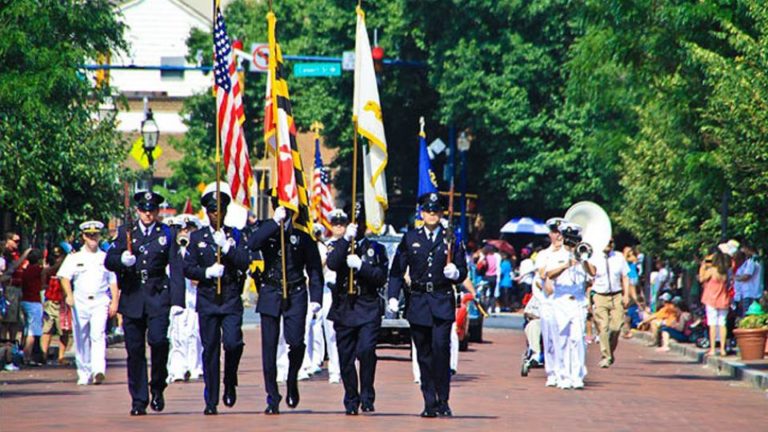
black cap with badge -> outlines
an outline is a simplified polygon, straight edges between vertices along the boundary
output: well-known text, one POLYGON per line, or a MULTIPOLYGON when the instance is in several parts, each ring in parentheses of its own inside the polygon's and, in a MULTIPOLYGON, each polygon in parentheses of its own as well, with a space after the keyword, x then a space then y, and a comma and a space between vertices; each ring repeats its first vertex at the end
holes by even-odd
POLYGON ((161 195, 148 190, 144 191, 138 192, 134 194, 134 199, 137 208, 146 211, 150 211, 158 209, 160 204, 161 204, 166 200, 161 195))
POLYGON ((418 203, 423 211, 438 212, 444 209, 439 195, 434 192, 426 193, 419 197, 418 203))

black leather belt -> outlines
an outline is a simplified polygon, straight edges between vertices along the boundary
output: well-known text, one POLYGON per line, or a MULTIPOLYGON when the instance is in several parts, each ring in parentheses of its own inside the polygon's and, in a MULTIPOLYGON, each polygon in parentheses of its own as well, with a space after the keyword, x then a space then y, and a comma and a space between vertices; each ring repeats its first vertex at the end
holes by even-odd
MULTIPOLYGON (((303 278, 296 281, 290 281, 286 284, 288 290, 297 290, 306 286, 306 280, 303 278)), ((277 280, 270 278, 266 278, 264 281, 266 285, 276 286, 274 287, 282 288, 282 280, 277 280)))
POLYGON ((620 292, 622 291, 615 291, 617 292, 605 293, 601 293, 595 292, 596 295, 611 296, 617 295, 622 293, 620 292))
POLYGON ((415 292, 453 292, 451 285, 447 284, 436 284, 432 282, 428 282, 420 284, 418 283, 413 283, 411 286, 411 290, 415 292))

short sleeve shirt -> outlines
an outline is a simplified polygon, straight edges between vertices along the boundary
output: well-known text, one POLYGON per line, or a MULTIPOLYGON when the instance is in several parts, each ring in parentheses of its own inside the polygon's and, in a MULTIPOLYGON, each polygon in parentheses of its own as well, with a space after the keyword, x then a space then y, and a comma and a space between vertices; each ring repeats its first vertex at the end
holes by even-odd
POLYGON ((67 255, 58 272, 56 277, 70 280, 74 292, 75 298, 83 298, 109 292, 109 285, 116 282, 116 275, 112 272, 107 270, 104 265, 106 253, 100 250, 96 252, 91 252, 84 250, 75 253, 67 255))
POLYGON ((629 267, 623 255, 612 250, 607 257, 602 253, 594 254, 588 261, 595 266, 595 275, 592 290, 600 294, 608 294, 622 291, 622 277, 629 275, 629 267))

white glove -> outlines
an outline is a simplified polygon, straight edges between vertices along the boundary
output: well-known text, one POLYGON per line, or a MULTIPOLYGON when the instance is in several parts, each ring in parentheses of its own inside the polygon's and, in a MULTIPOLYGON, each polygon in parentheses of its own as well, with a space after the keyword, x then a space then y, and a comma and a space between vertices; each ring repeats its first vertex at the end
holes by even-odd
POLYGON ((360 270, 360 269, 362 265, 362 261, 360 257, 356 255, 348 255, 346 259, 346 263, 349 268, 356 270, 360 270))
POLYGON ((221 229, 213 233, 213 239, 216 245, 222 249, 222 254, 227 254, 231 246, 231 244, 228 240, 225 233, 221 229))
POLYGON ((451 263, 448 263, 444 268, 443 273, 446 278, 454 281, 458 279, 460 274, 458 269, 455 264, 451 263))
POLYGON ((356 223, 350 223, 346 228, 344 236, 344 239, 350 242, 354 240, 356 236, 358 227, 356 223))
POLYGON ((211 279, 215 278, 219 278, 223 276, 224 270, 224 266, 221 264, 216 263, 212 265, 206 269, 205 274, 206 278, 211 279))
POLYGON ((398 299, 394 298, 390 298, 388 301, 388 308, 390 312, 397 313, 399 310, 399 303, 398 299))
POLYGON ((278 225, 283 221, 285 220, 287 215, 286 210, 284 207, 280 206, 274 210, 273 219, 278 225))
POLYGON ((309 306, 310 308, 310 310, 313 315, 317 313, 322 309, 322 305, 320 303, 314 302, 310 302, 309 306))
POLYGON ((170 307, 170 315, 171 317, 179 315, 183 313, 184 312, 184 308, 180 306, 174 305, 170 307))
POLYGON ((122 253, 121 257, 121 261, 124 266, 129 267, 135 265, 136 261, 136 257, 130 252, 126 250, 122 253))

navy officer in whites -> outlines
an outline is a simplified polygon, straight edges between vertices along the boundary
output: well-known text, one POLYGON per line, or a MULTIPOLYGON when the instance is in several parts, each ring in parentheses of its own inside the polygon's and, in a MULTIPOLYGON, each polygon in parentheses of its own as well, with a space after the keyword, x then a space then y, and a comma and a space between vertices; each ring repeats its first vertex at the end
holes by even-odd
POLYGON ((427 193, 418 198, 421 208, 420 215, 424 223, 422 227, 409 230, 404 236, 396 251, 389 274, 388 297, 388 309, 397 313, 401 290, 407 289, 406 318, 409 322, 413 341, 416 348, 421 377, 421 389, 425 405, 421 417, 452 416, 448 402, 450 390, 450 331, 455 318, 455 297, 453 285, 462 283, 468 274, 464 246, 459 241, 452 245, 453 262, 448 263, 448 242, 445 230, 440 223, 443 207, 437 193, 427 193), (410 290, 405 285, 404 277, 407 271, 410 276, 411 283, 410 290))
POLYGON ((251 258, 244 232, 223 224, 231 198, 228 185, 222 182, 220 186, 219 200, 217 204, 216 182, 208 185, 201 198, 201 205, 206 211, 210 225, 192 233, 184 260, 184 273, 187 278, 198 281, 196 307, 203 350, 203 370, 205 386, 205 415, 216 415, 219 393, 220 357, 222 341, 224 349, 224 389, 222 401, 226 407, 235 406, 238 367, 244 347, 242 327, 243 313, 242 295, 246 274, 251 258), (220 263, 217 263, 217 252, 220 248, 220 263), (216 292, 220 281, 220 293, 216 292))
POLYGON ((356 206, 356 220, 362 223, 347 225, 344 236, 328 245, 327 265, 329 269, 336 272, 336 282, 332 290, 333 300, 329 315, 334 324, 340 363, 341 376, 345 392, 343 401, 347 415, 357 415, 360 408, 365 412, 373 412, 375 396, 374 382, 377 359, 376 352, 376 345, 382 320, 383 310, 378 291, 385 286, 387 280, 388 260, 384 246, 365 237, 365 218, 360 201, 356 206), (351 268, 354 277, 353 293, 349 293, 349 278, 351 268), (350 253, 350 244, 355 241, 354 253, 350 253), (356 359, 359 363, 359 380, 355 363, 356 359))
POLYGON ((139 220, 130 227, 121 226, 114 242, 107 252, 105 263, 107 269, 116 273, 120 292, 118 312, 122 314, 127 354, 127 370, 129 391, 132 399, 131 415, 145 415, 148 403, 154 411, 163 411, 165 404, 163 395, 168 374, 167 367, 170 344, 167 336, 170 316, 182 313, 185 302, 185 285, 182 259, 175 235, 169 227, 158 220, 159 206, 164 200, 162 196, 150 190, 134 194, 139 220), (145 345, 147 341, 151 349, 151 376, 148 384, 145 345), (131 252, 127 248, 127 229, 131 236, 131 252), (150 388, 152 400, 149 399, 150 388))
POLYGON ((274 196, 272 202, 275 209, 273 218, 257 222, 258 226, 248 240, 251 251, 261 251, 264 261, 264 270, 261 276, 261 284, 256 310, 260 313, 261 321, 262 362, 267 402, 265 413, 269 415, 279 414, 279 404, 282 398, 277 387, 277 353, 281 317, 283 322, 285 340, 290 347, 286 402, 291 409, 297 407, 300 399, 298 387, 298 374, 305 352, 304 334, 308 306, 313 313, 319 312, 321 308, 323 289, 323 269, 316 240, 309 234, 293 224, 290 212, 278 204, 274 196), (281 221, 283 223, 285 242, 285 272, 288 294, 287 302, 282 299, 282 283, 283 277, 280 234, 281 221))

